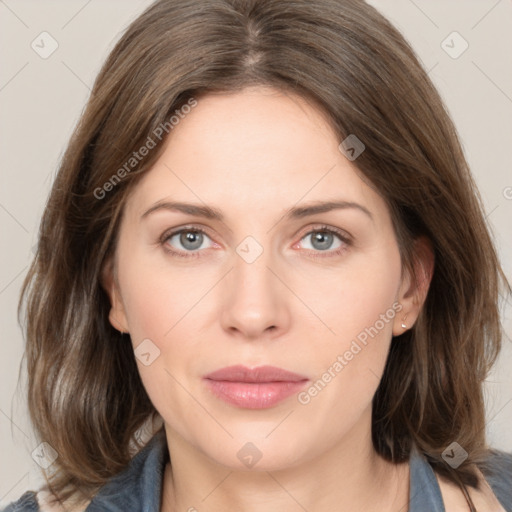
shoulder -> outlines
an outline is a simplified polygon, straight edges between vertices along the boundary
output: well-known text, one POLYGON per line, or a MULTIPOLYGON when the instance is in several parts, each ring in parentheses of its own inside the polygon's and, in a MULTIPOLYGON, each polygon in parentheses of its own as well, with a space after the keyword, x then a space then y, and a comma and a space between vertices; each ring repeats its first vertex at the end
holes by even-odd
POLYGON ((126 468, 103 485, 89 502, 66 501, 63 506, 57 503, 52 494, 43 489, 26 491, 18 500, 10 504, 0 512, 82 512, 86 510, 96 512, 107 510, 142 510, 145 503, 157 503, 160 498, 162 478, 168 454, 166 442, 165 431, 161 428, 150 439, 134 456, 126 468), (124 503, 126 507, 118 507, 119 502, 124 503))
POLYGON ((39 512, 40 510, 36 496, 36 491, 26 491, 19 499, 11 503, 5 508, 0 511, 1 512, 39 512))
MULTIPOLYGON (((467 486, 468 493, 473 501, 476 508, 479 512, 512 512, 512 454, 490 450, 487 458, 476 467, 479 478, 479 490, 467 486)), ((467 511, 467 503, 459 487, 436 474, 447 512, 467 511)))
POLYGON ((485 462, 479 465, 479 469, 488 483, 494 493, 507 512, 512 512, 512 453, 509 453, 497 450, 489 450, 489 454, 485 462))
POLYGON ((39 512, 84 512, 91 501, 81 502, 71 498, 64 502, 64 504, 60 504, 52 493, 43 489, 37 493, 37 499, 39 506, 39 512))
POLYGON ((7 508, 1 510, 0 512, 83 512, 87 507, 87 503, 66 502, 64 507, 58 503, 57 503, 52 494, 45 490, 42 489, 38 491, 27 491, 17 500, 8 505, 7 508))

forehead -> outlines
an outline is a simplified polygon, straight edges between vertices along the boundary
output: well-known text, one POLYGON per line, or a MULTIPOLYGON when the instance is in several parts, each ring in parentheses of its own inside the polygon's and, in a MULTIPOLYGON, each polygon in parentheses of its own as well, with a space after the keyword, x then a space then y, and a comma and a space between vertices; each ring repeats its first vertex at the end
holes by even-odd
POLYGON ((183 117, 170 133, 161 156, 137 185, 133 195, 133 206, 140 215, 150 204, 170 196, 176 200, 201 202, 237 212, 279 209, 302 202, 333 200, 357 201, 375 209, 383 206, 378 195, 360 178, 355 166, 339 150, 340 142, 329 121, 321 110, 304 98, 268 88, 256 87, 236 93, 210 94, 199 99, 196 107, 183 117))

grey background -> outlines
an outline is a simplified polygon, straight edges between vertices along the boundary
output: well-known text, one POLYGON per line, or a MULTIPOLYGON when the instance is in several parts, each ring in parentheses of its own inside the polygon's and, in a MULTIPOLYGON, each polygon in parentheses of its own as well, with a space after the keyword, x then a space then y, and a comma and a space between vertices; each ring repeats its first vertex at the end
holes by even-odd
MULTIPOLYGON (((18 373, 24 345, 16 317, 16 307, 21 284, 33 254, 38 225, 58 162, 86 101, 96 74, 120 33, 150 2, 146 0, 74 1, 0 0, 0 151, 1 157, 0 218, 2 241, 0 272, 1 364, 0 421, 0 506, 16 498, 28 489, 37 489, 41 483, 40 469, 30 455, 38 444, 28 424, 24 394, 24 377, 18 385, 18 373), (30 46, 39 44, 41 51, 49 49, 51 41, 47 37, 43 49, 40 34, 46 30, 56 41, 59 48, 45 60, 30 46)), ((412 44, 444 99, 460 133, 468 160, 474 173, 508 278, 512 280, 512 159, 510 149, 512 141, 512 67, 510 63, 512 44, 512 3, 508 0, 371 0, 373 4, 390 19, 412 44), (465 47, 464 39, 469 46, 458 58, 452 58, 465 47), (451 35, 456 30, 462 37, 451 35)), ((506 335, 502 354, 486 385, 488 438, 491 445, 512 452, 512 377, 511 308, 503 306, 503 319, 506 335)))

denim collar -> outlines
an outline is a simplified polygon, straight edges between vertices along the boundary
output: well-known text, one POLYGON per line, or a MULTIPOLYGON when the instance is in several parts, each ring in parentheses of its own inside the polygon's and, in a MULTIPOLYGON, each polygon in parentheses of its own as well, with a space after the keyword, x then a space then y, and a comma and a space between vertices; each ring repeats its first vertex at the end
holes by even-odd
POLYGON ((130 511, 153 512, 159 512, 161 499, 163 478, 166 464, 169 458, 165 431, 162 427, 134 457, 127 468, 107 482, 94 497, 86 508, 86 512, 125 512, 130 511))
POLYGON ((408 512, 423 512, 427 510, 430 512, 445 512, 445 509, 439 484, 432 468, 428 462, 419 452, 416 447, 412 447, 409 461, 410 469, 409 504, 408 512))

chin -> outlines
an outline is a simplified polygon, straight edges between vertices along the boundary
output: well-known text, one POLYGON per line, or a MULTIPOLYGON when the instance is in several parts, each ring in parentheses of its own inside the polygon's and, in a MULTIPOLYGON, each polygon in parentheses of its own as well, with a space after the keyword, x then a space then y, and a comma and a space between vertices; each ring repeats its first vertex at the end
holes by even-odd
POLYGON ((253 472, 264 471, 280 471, 296 466, 315 456, 310 452, 319 444, 310 438, 311 450, 308 450, 306 440, 300 440, 295 432, 293 436, 283 431, 282 435, 272 438, 273 434, 267 437, 261 435, 257 436, 246 435, 222 440, 218 439, 211 439, 196 446, 207 456, 216 463, 232 471, 249 471, 253 472))

